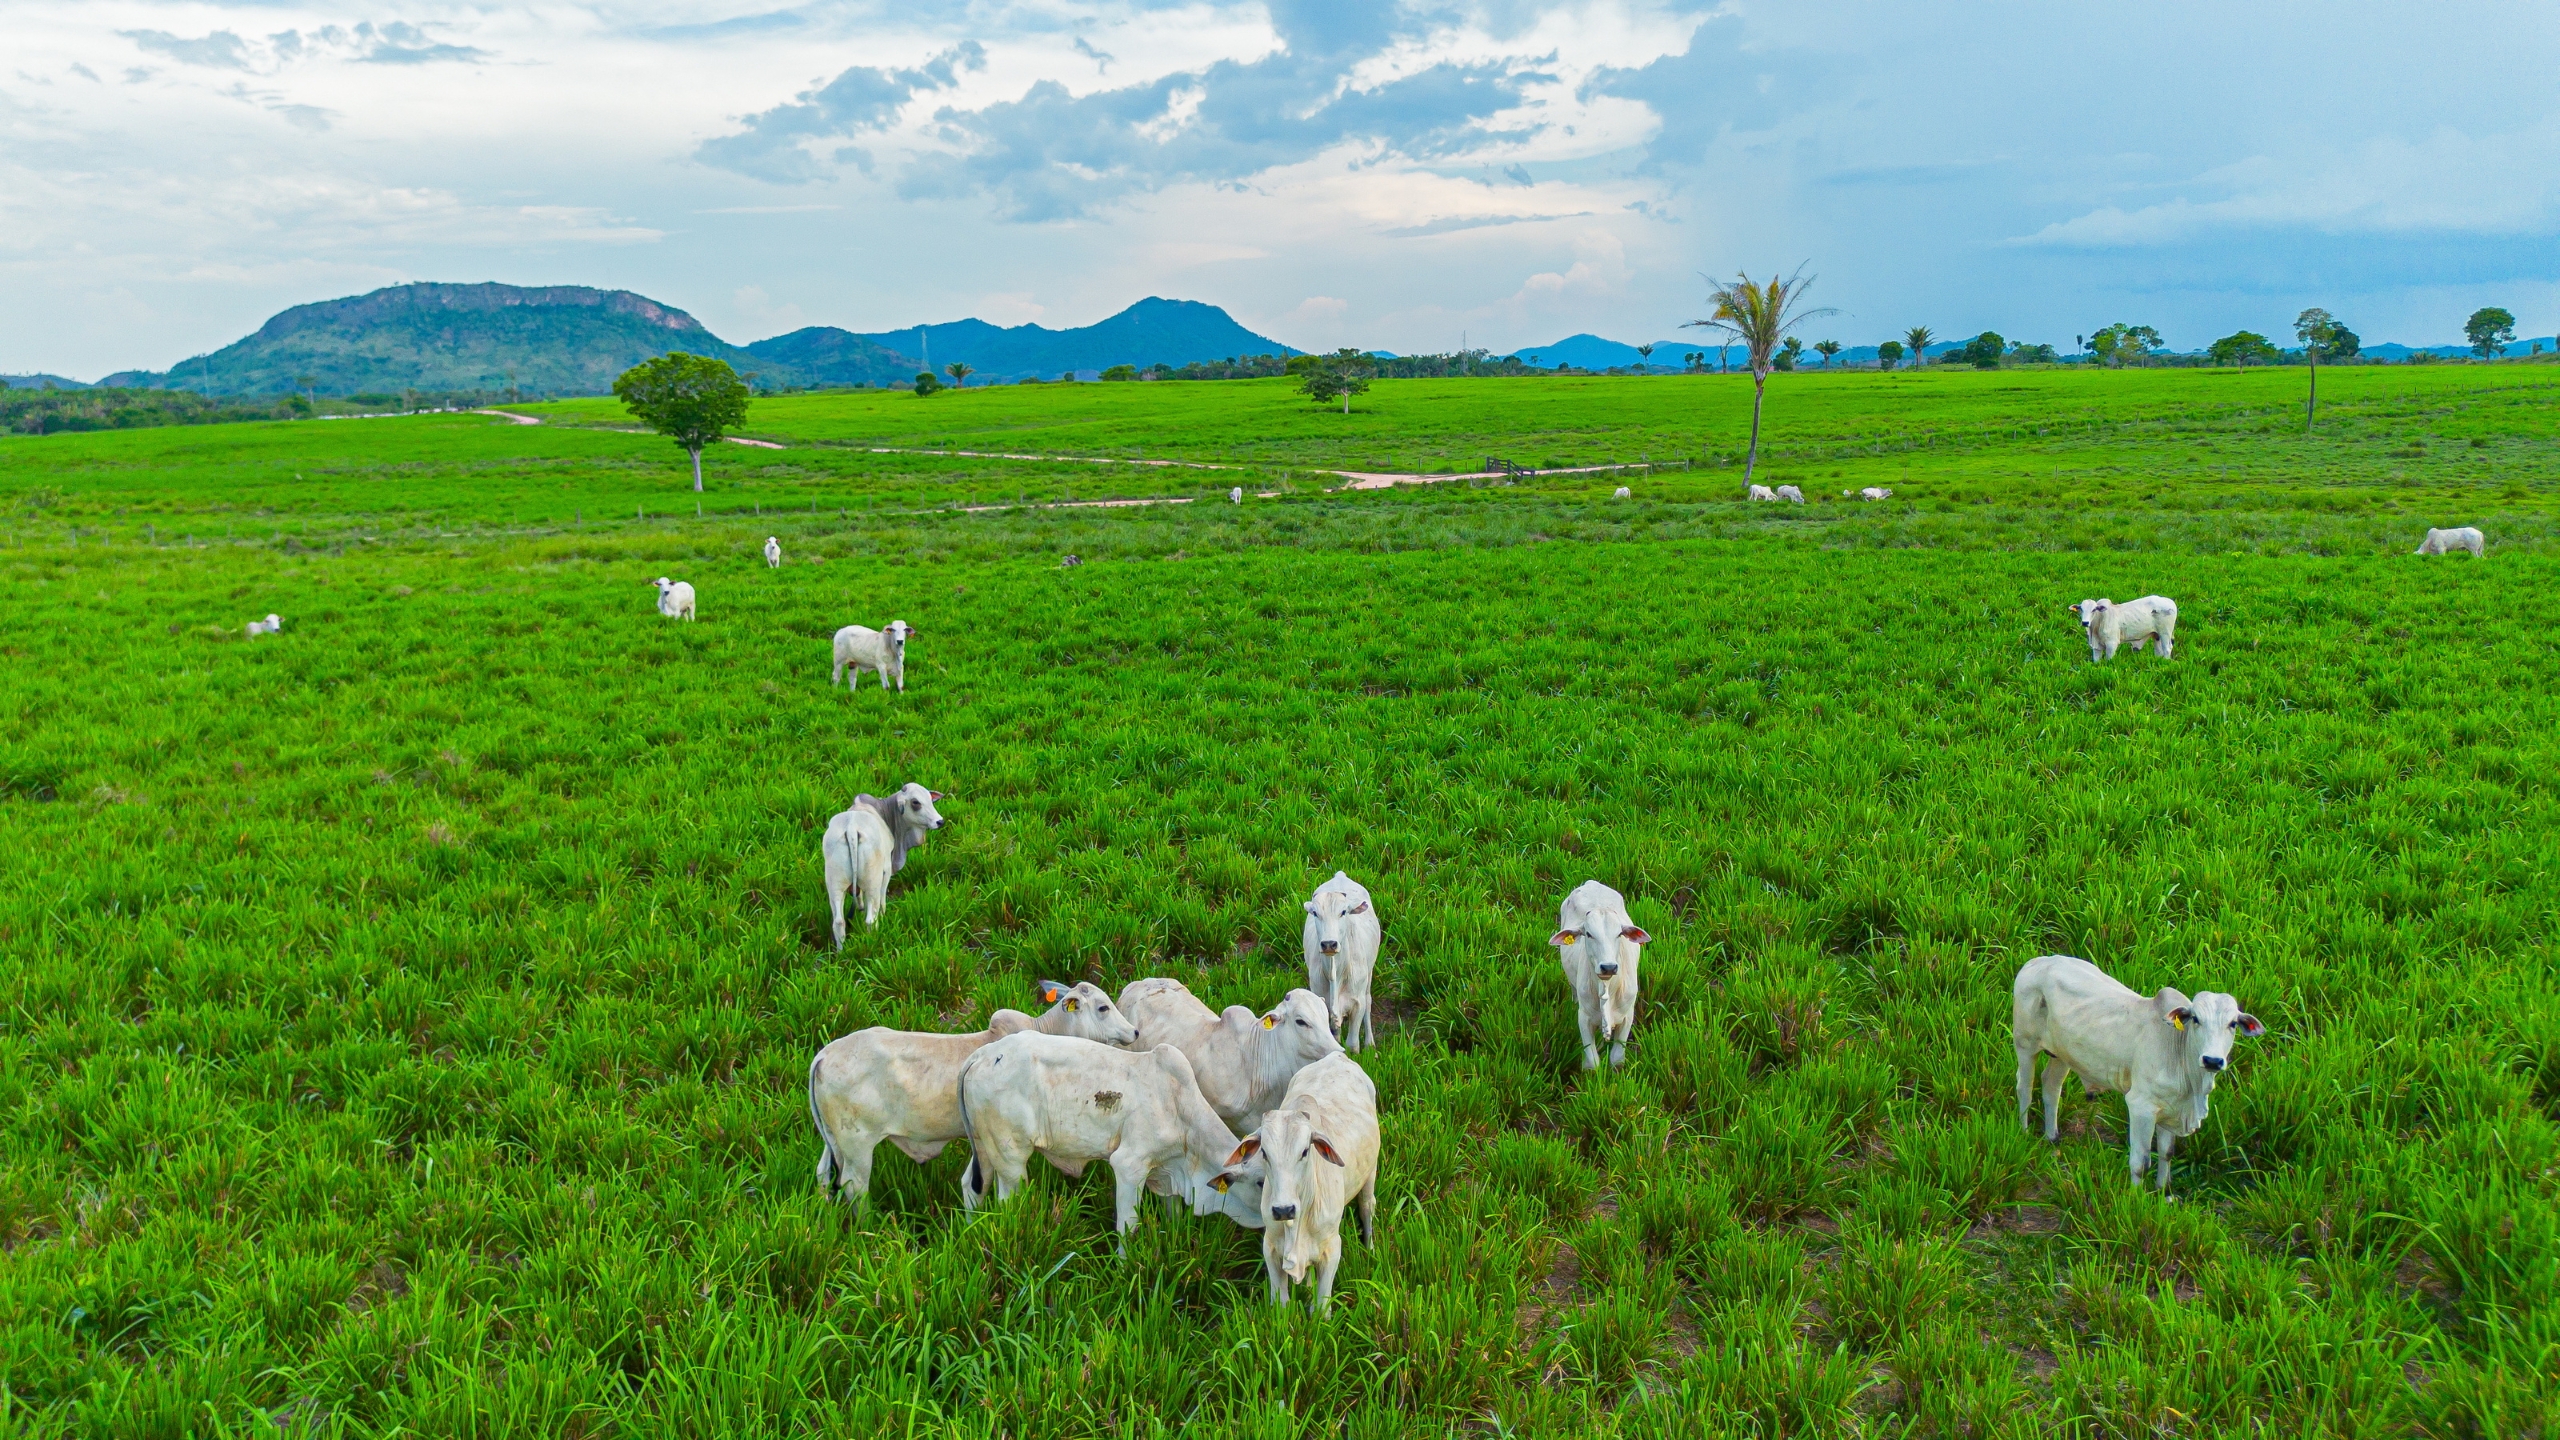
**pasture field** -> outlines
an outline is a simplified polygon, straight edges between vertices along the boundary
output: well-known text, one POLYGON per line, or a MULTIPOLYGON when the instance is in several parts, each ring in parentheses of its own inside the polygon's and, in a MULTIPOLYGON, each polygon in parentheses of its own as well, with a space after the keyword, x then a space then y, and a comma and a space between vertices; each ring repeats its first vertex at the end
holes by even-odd
POLYGON ((1357 441, 1235 382, 760 401, 755 431, 792 449, 722 448, 700 520, 662 440, 458 415, 0 442, 0 573, 19 599, 0 694, 0 1416, 22 1435, 2538 1435, 2560 1420, 2559 648, 2550 632, 2553 393, 2530 367, 2326 373, 2323 439, 2258 432, 2261 376, 1921 377, 1939 442, 1898 450, 1876 375, 1773 381, 1777 470, 1915 492, 1886 505, 1733 503, 1731 383, 1465 381, 1426 424, 1384 383, 1357 441), (962 1029, 1050 978, 1181 977, 1215 1004, 1265 1005, 1302 979, 1297 902, 1338 865, 1371 886, 1383 917, 1379 1247, 1350 1247, 1329 1319, 1266 1305, 1256 1234, 1153 1206, 1116 1256, 1108 1181, 1036 1172, 1015 1204, 964 1218, 954 1149, 925 1167, 883 1149, 865 1215, 822 1199, 802 1085, 815 1047, 863 1024, 962 1029), (2122 1102, 2070 1092, 2057 1148, 2016 1123, 2007 981, 2026 957, 2084 954, 2138 989, 2230 990, 2258 1017, 2164 1201, 2127 1180, 2122 1102), (1655 937, 1629 1067, 1585 1076, 1549 934, 1563 891, 1596 875, 1655 937), (830 952, 817 834, 853 794, 911 778, 950 795, 877 928, 830 952), (1310 472, 1554 445, 1560 460, 1663 460, 1646 426, 1685 445, 1689 472, 1326 495, 1310 472), (1078 406, 1104 416, 1149 457, 1247 460, 1274 500, 1104 510, 958 507, 1105 494, 1223 495, 1229 474, 872 453, 908 441, 1041 451, 1109 455, 1078 406), (2159 591, 2181 602, 2177 657, 2090 665, 2066 601, 2159 591), (897 615, 917 625, 905 696, 826 689, 827 635, 897 615), (2420 527, 2487 528, 2486 561, 2409 558, 2420 527), (701 589, 700 623, 661 621, 645 582, 666 573, 701 589))

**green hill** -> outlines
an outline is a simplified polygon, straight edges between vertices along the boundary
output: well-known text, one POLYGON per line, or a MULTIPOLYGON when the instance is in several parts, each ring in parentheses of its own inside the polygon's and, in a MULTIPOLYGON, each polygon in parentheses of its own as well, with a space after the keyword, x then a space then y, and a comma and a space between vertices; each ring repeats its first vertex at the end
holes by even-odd
MULTIPOLYGON (((643 360, 675 350, 720 357, 771 384, 801 383, 803 376, 792 365, 758 357, 713 335, 692 315, 631 292, 576 286, 526 288, 499 284, 418 283, 287 309, 241 341, 163 372, 124 372, 99 382, 109 386, 194 388, 218 395, 272 395, 309 387, 328 394, 518 390, 531 395, 602 394, 622 371, 643 360)), ((825 378, 839 383, 911 377, 917 366, 875 346, 877 356, 841 356, 825 378)))

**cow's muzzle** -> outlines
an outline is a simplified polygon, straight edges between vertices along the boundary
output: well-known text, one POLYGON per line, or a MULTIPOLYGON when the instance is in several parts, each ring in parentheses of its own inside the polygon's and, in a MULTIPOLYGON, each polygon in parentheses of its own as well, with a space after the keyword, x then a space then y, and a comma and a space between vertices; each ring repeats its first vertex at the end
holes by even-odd
POLYGON ((1332 941, 1320 941, 1319 946, 1321 953, 1327 956, 1332 956, 1338 953, 1338 942, 1332 941))
POLYGON ((1613 978, 1618 974, 1620 966, 1615 962, 1604 962, 1597 967, 1597 974, 1602 978, 1613 978))
POLYGON ((2224 1057, 2208 1055, 2201 1057, 2201 1064, 2207 1071, 2218 1072, 2225 1068, 2227 1061, 2224 1057))
POLYGON ((1296 1218, 1299 1206, 1292 1204, 1276 1204, 1271 1207, 1272 1218, 1279 1221, 1292 1221, 1296 1218))

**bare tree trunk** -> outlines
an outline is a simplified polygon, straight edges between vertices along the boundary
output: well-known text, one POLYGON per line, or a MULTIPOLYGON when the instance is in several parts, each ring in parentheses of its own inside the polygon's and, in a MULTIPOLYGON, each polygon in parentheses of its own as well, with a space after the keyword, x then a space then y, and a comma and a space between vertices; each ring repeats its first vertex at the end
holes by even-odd
POLYGON ((2310 433, 2316 425, 2317 347, 2316 343, 2306 343, 2306 351, 2310 366, 2310 376, 2309 393, 2306 409, 2306 434, 2310 433))
POLYGON ((703 486, 701 468, 701 449, 697 447, 690 451, 694 473, 694 490, 698 493, 703 492, 703 486))
POLYGON ((1746 485, 1750 484, 1756 465, 1757 442, 1761 421, 1761 407, 1765 384, 1765 374, 1755 369, 1753 373, 1755 384, 1754 406, 1751 435, 1746 460, 1746 485))
POLYGON ((1343 413, 1347 416, 1349 412, 1351 395, 1349 390, 1345 389, 1343 396, 1343 413))

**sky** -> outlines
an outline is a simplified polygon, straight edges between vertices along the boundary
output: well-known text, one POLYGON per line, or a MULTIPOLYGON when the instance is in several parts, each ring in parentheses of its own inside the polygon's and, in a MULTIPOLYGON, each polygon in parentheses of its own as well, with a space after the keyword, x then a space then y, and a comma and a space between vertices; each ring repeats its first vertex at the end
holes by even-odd
POLYGON ((2112 321, 2154 325, 2177 350, 2244 328, 2284 337, 2302 307, 2326 306, 2369 342, 2455 342, 2473 308, 2503 304, 2529 336, 2560 326, 2560 7, 2544 3, 2044 3, 1881 0, 1260 1, 642 4, 396 0, 376 10, 294 1, 0 0, 0 372, 157 369, 240 338, 283 307, 420 279, 636 289, 742 343, 815 323, 868 331, 962 318, 1080 326, 1150 294, 1209 302, 1292 347, 1512 351, 1586 330, 1625 341, 1682 340, 1711 276, 1806 269, 1831 316, 1807 333, 1867 345, 1916 325, 2062 346, 2112 321))

